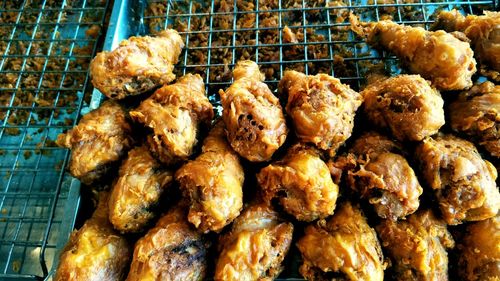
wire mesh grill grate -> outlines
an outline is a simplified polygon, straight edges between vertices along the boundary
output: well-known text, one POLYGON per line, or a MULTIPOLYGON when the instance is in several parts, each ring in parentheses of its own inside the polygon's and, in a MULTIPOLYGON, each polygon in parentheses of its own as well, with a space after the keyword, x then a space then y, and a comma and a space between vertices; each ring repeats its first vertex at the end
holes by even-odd
POLYGON ((69 151, 54 146, 57 135, 75 124, 82 105, 88 84, 88 65, 97 48, 109 1, 93 0, 39 0, 7 1, 0 1, 0 190, 0 275, 0 279, 11 277, 43 277, 47 276, 61 239, 66 241, 68 233, 59 232, 63 219, 75 215, 76 210, 71 210, 73 214, 65 212, 65 206, 70 197, 68 184, 61 184, 71 179, 63 173, 69 151))

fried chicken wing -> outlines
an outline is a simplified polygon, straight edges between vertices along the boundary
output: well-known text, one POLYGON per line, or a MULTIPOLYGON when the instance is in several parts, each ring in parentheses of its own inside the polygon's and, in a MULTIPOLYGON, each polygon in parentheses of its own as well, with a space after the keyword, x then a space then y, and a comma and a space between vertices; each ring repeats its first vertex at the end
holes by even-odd
POLYGON ((157 158, 162 162, 168 165, 185 160, 191 155, 196 144, 199 127, 202 123, 209 124, 214 115, 212 106, 205 94, 205 86, 200 75, 187 74, 177 80, 175 84, 164 86, 156 91, 152 96, 142 102, 138 108, 130 112, 132 118, 153 130, 153 134, 149 136, 147 141, 150 149, 157 158))
POLYGON ((163 169, 160 164, 151 154, 146 146, 140 146, 129 151, 127 159, 122 164, 119 171, 119 176, 112 189, 109 202, 109 220, 118 231, 125 232, 138 232, 143 230, 155 216, 155 212, 152 208, 157 204, 161 196, 169 184, 173 179, 173 172, 163 169))
POLYGON ((490 162, 483 160, 473 144, 469 142, 450 135, 439 135, 434 138, 427 138, 417 147, 415 157, 419 161, 424 180, 435 192, 443 217, 448 224, 459 224, 465 221, 475 221, 487 219, 496 215, 500 207, 500 194, 496 185, 497 172, 495 168, 490 162))
POLYGON ((319 156, 318 152, 312 148, 304 147, 300 145, 295 145, 288 150, 286 155, 282 160, 277 161, 262 169, 257 175, 257 179, 262 189, 263 197, 264 201, 268 202, 277 197, 284 210, 299 220, 304 221, 311 221, 332 215, 334 211, 339 190, 338 185, 333 182, 327 165, 319 156))
POLYGON ((69 165, 69 170, 71 174, 85 184, 90 184, 100 178, 106 173, 110 166, 122 158, 131 147, 133 143, 131 136, 132 130, 130 125, 127 120, 125 111, 116 103, 112 101, 106 101, 98 108, 90 112, 82 117, 77 126, 71 129, 67 133, 58 135, 56 143, 60 146, 71 149, 72 153, 71 159, 69 165))
POLYGON ((481 72, 485 75, 489 76, 497 81, 500 81, 500 12, 484 11, 484 15, 470 15, 464 16, 456 9, 451 11, 441 11, 438 15, 433 25, 431 26, 431 30, 444 30, 448 32, 458 31, 464 33, 471 41, 471 45, 474 51, 475 56, 481 65, 481 72))
POLYGON ((278 99, 263 81, 264 77, 255 62, 246 60, 247 61, 239 61, 236 65, 233 72, 234 82, 226 91, 220 90, 219 92, 223 109, 222 116, 226 127, 228 140, 233 149, 241 156, 253 162, 260 162, 270 160, 273 154, 285 141, 288 131, 282 109, 278 99))
POLYGON ((500 87, 488 81, 474 86, 468 91, 461 93, 456 101, 450 104, 449 109, 450 123, 453 130, 464 133, 470 136, 487 150, 494 157, 500 158, 500 87))
POLYGON ((482 221, 473 223, 467 226, 464 237, 457 246, 460 252, 459 257, 458 267, 460 275, 465 281, 495 281, 500 280, 500 215, 497 214, 495 217, 482 221))
POLYGON ((194 160, 187 163, 176 172, 175 178, 180 184, 180 188, 186 196, 191 202, 191 206, 189 210, 188 220, 196 226, 200 231, 205 232, 213 231, 218 232, 238 216, 243 206, 243 193, 242 189, 244 178, 244 172, 239 160, 238 156, 232 149, 226 140, 223 122, 218 122, 204 142, 202 149, 202 153, 194 160))
POLYGON ((361 93, 364 98, 364 111, 370 122, 379 127, 389 129, 393 136, 400 141, 410 140, 411 141, 421 141, 424 137, 436 134, 441 127, 445 124, 445 119, 443 107, 444 102, 439 92, 430 86, 429 82, 418 75, 399 75, 384 80, 380 80, 367 86, 361 93))
POLYGON ((137 95, 173 81, 175 77, 173 70, 184 45, 183 41, 179 34, 174 30, 169 29, 160 32, 154 37, 147 36, 137 37, 130 37, 129 39, 122 41, 116 49, 110 52, 104 51, 97 54, 90 64, 90 72, 93 86, 100 90, 103 94, 112 99, 122 99, 128 96, 137 95))
POLYGON ((108 219, 108 210, 107 203, 109 198, 107 193, 101 193, 97 208, 92 216, 79 230, 72 233, 68 242, 62 251, 54 280, 59 281, 65 281, 69 280, 76 281, 124 280, 132 251, 130 246, 125 238, 116 233, 108 219))
POLYGON ((240 281, 249 280, 272 280, 276 278, 283 269, 282 263, 290 247, 292 241, 293 227, 291 223, 283 221, 279 216, 269 205, 260 203, 254 203, 246 208, 233 224, 230 232, 220 238, 220 244, 221 252, 217 261, 214 280, 236 280, 240 281))
POLYGON ((207 253, 209 244, 190 224, 186 219, 186 207, 182 202, 169 211, 158 221, 156 226, 148 231, 146 235, 137 241, 135 247, 127 281, 182 280, 199 281, 204 280, 207 269, 207 253))
POLYGON ((302 276, 308 280, 318 281, 327 280, 355 280, 372 281, 384 279, 384 270, 382 250, 375 232, 368 224, 364 216, 359 208, 347 202, 339 207, 331 218, 327 221, 321 220, 306 227, 304 236, 297 242, 297 246, 302 255, 303 263, 299 270, 302 276))
POLYGON ((288 98, 286 110, 292 120, 295 131, 300 141, 313 144, 320 149, 328 151, 332 157, 338 148, 350 137, 352 132, 355 113, 362 102, 362 96, 353 90, 347 85, 342 84, 339 80, 331 76, 324 74, 320 74, 313 76, 294 71, 286 71, 278 86, 281 95, 288 98))
POLYGON ((385 20, 373 23, 361 23, 356 16, 351 14, 350 19, 352 30, 359 35, 366 38, 367 43, 375 47, 387 49, 395 54, 409 69, 412 73, 419 74, 426 79, 432 81, 432 85, 441 90, 462 90, 472 86, 471 76, 476 72, 476 62, 473 56, 473 52, 468 42, 461 41, 453 35, 441 30, 432 32, 419 27, 415 27, 400 25, 389 20, 385 20))
POLYGON ((376 228, 377 232, 382 242, 382 246, 391 260, 392 267, 390 271, 394 280, 444 281, 448 279, 448 258, 446 250, 454 247, 454 241, 448 230, 445 222, 435 217, 431 210, 420 210, 411 215, 405 220, 394 221, 390 220, 383 220, 376 228))
POLYGON ((342 162, 350 163, 345 159, 341 159, 351 157, 354 161, 351 166, 339 167, 340 168, 347 171, 347 181, 349 186, 354 190, 360 194, 361 198, 368 199, 368 201, 374 208, 379 217, 395 220, 406 216, 416 211, 419 206, 419 197, 423 191, 414 172, 403 155, 401 146, 382 135, 373 132, 369 132, 362 135, 354 142, 353 146, 348 152, 352 155, 345 156, 341 156, 336 163, 329 162, 329 166, 339 164, 342 166, 342 162))

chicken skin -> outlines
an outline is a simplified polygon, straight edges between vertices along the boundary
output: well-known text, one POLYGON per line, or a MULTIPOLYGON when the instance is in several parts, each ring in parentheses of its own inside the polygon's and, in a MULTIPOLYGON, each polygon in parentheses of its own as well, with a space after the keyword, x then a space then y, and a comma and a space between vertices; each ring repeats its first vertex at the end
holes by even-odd
POLYGON ((162 162, 169 165, 186 160, 193 152, 194 148, 197 143, 197 135, 201 124, 209 124, 213 118, 214 114, 212 106, 205 94, 205 86, 200 75, 187 74, 177 80, 175 84, 164 86, 156 91, 152 96, 142 102, 138 108, 130 112, 131 117, 137 121, 152 129, 153 134, 148 136, 147 141, 150 149, 157 158, 162 162))
POLYGON ((420 141, 424 138, 436 134, 441 127, 445 124, 445 119, 443 107, 444 102, 439 92, 430 86, 429 82, 418 75, 399 75, 384 80, 380 80, 367 86, 361 93, 364 98, 364 113, 372 123, 381 128, 388 129, 397 140, 404 141, 420 141))
POLYGON ((150 229, 146 235, 137 241, 135 247, 127 281, 186 280, 200 281, 205 279, 207 268, 207 253, 209 244, 190 224, 186 219, 186 207, 184 203, 180 203, 169 211, 159 220, 154 228, 150 229))
POLYGON ((431 210, 420 210, 403 220, 396 221, 388 220, 382 221, 376 228, 382 243, 383 248, 391 260, 392 265, 391 270, 393 280, 444 281, 448 280, 448 258, 446 250, 454 247, 454 241, 450 233, 448 232, 446 223, 435 216, 431 210))
POLYGON ((220 238, 220 248, 221 252, 217 261, 214 280, 224 280, 247 281, 256 280, 272 280, 276 278, 283 269, 282 263, 290 247, 292 241, 293 227, 291 223, 283 221, 279 216, 269 205, 260 203, 254 203, 246 208, 233 224, 230 232, 220 238))
POLYGON ((335 166, 343 170, 347 171, 347 183, 353 190, 360 194, 361 198, 367 199, 374 208, 379 217, 395 220, 406 216, 416 211, 419 206, 419 197, 423 191, 414 172, 403 155, 401 146, 382 135, 373 132, 369 132, 362 135, 354 142, 353 146, 349 151, 349 155, 339 157, 336 162, 329 162, 329 166, 335 166))
POLYGON ((460 252, 458 266, 460 275, 462 280, 471 281, 495 281, 500 280, 500 215, 497 214, 495 217, 482 221, 473 223, 467 226, 464 237, 457 246, 460 252))
POLYGON ((109 169, 109 168, 123 157, 131 147, 133 143, 131 136, 132 130, 130 125, 127 120, 125 111, 116 103, 112 101, 106 101, 98 108, 83 116, 76 127, 70 129, 67 133, 59 135, 56 142, 59 146, 71 149, 72 153, 71 159, 69 165, 69 170, 71 174, 85 184, 89 184, 101 178, 109 169))
POLYGON ((500 158, 500 87, 488 81, 474 86, 468 91, 461 93, 456 101, 449 105, 449 111, 451 128, 457 132, 464 133, 471 137, 487 150, 494 157, 500 158))
POLYGON ((304 236, 299 239, 297 246, 302 255, 303 263, 299 269, 302 276, 308 280, 318 281, 329 280, 347 280, 380 281, 384 279, 384 270, 382 250, 374 229, 369 226, 364 216, 359 208, 347 202, 339 207, 331 218, 327 221, 321 220, 306 227, 304 236))
POLYGON ((278 99, 271 91, 264 82, 264 75, 260 71, 256 62, 246 60, 237 62, 233 72, 234 83, 225 91, 221 90, 219 92, 223 109, 222 116, 226 127, 228 140, 233 149, 241 156, 252 162, 261 162, 270 160, 275 151, 283 144, 286 138, 288 131, 282 109, 278 99))
POLYGON ((288 98, 286 108, 286 110, 292 120, 296 134, 301 142, 314 144, 317 148, 328 151, 332 157, 338 148, 351 136, 356 109, 362 104, 362 96, 353 90, 347 85, 342 84, 339 80, 331 76, 324 74, 320 74, 313 76, 309 76, 299 72, 293 71, 286 71, 278 86, 281 95, 288 98))
POLYGON ((168 170, 162 169, 161 165, 150 153, 146 146, 140 146, 129 151, 128 156, 121 165, 118 178, 112 189, 109 202, 109 220, 118 231, 125 232, 138 232, 143 230, 155 216, 153 208, 158 202, 169 183, 173 181, 173 172, 168 170))
POLYGON ((54 280, 59 281, 65 281, 69 280, 76 281, 124 280, 132 252, 131 248, 126 239, 115 232, 108 219, 108 207, 107 203, 109 198, 107 193, 101 193, 97 208, 91 218, 87 220, 79 230, 73 232, 68 242, 62 251, 57 271, 54 280))
POLYGON ((169 29, 158 33, 155 37, 146 36, 140 37, 130 37, 129 39, 122 41, 116 49, 110 52, 104 51, 97 54, 90 64, 90 72, 93 86, 98 89, 109 98, 114 99, 122 99, 126 97, 140 94, 173 81, 175 77, 173 70, 184 45, 183 41, 177 31, 169 29))
POLYGON ((448 32, 452 32, 456 31, 463 32, 468 39, 470 39, 475 56, 481 65, 481 73, 497 81, 500 81, 500 12, 484 11, 484 15, 470 15, 464 16, 456 9, 451 11, 441 11, 438 15, 435 22, 431 28, 433 30, 444 30, 448 32))
POLYGON ((387 49, 396 55, 402 62, 412 73, 419 74, 424 78, 431 81, 433 86, 440 90, 462 90, 472 87, 472 76, 476 71, 476 62, 473 56, 473 52, 468 42, 462 41, 451 34, 441 30, 432 32, 419 27, 415 27, 400 25, 389 20, 385 20, 373 23, 361 23, 356 16, 351 14, 350 19, 351 25, 351 29, 360 36, 365 37, 368 44, 374 47, 387 49))
POLYGON ((286 155, 282 160, 277 161, 262 169, 257 175, 258 182, 261 187, 264 201, 269 202, 274 198, 278 198, 280 203, 286 212, 294 216, 297 220, 304 221, 311 221, 332 215, 334 211, 339 190, 338 185, 333 182, 328 167, 324 161, 320 158, 318 153, 315 149, 299 145, 295 145, 288 150, 286 155))
POLYGON ((448 224, 455 225, 467 221, 477 221, 487 219, 496 215, 500 207, 500 194, 496 185, 497 172, 495 168, 490 162, 483 160, 473 144, 469 142, 450 135, 439 135, 434 138, 427 138, 417 147, 415 157, 420 163, 420 168, 424 179, 435 192, 444 219, 448 224))
POLYGON ((243 193, 242 189, 244 178, 244 172, 239 160, 238 156, 232 149, 226 140, 223 123, 218 122, 204 142, 202 149, 202 153, 194 160, 190 161, 183 166, 176 172, 175 176, 185 197, 190 199, 191 205, 189 210, 188 219, 196 228, 205 233, 211 231, 219 232, 222 228, 230 223, 239 215, 243 205, 243 193))

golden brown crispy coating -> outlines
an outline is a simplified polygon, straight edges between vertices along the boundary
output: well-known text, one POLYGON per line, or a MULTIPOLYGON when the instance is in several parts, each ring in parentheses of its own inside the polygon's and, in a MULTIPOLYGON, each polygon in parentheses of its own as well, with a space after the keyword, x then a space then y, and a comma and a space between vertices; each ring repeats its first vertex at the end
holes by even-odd
POLYGON ((130 246, 125 238, 116 233, 108 219, 108 210, 107 203, 109 198, 107 193, 101 193, 99 203, 93 215, 78 231, 74 231, 61 254, 58 267, 55 278, 56 281, 65 281, 69 280, 78 281, 84 281, 123 280, 126 275, 126 270, 129 264, 132 251, 130 246))
POLYGON ((299 72, 293 71, 286 71, 282 79, 279 84, 279 90, 282 95, 288 98, 286 110, 292 120, 296 134, 301 141, 307 143, 312 143, 322 150, 327 150, 332 157, 338 148, 351 136, 355 112, 362 102, 362 96, 353 90, 347 85, 342 84, 339 80, 331 76, 324 74, 320 74, 313 76, 309 76, 299 72))
POLYGON ((112 101, 106 101, 98 108, 90 112, 82 117, 77 126, 71 129, 66 134, 60 134, 57 139, 57 145, 72 149, 72 154, 69 166, 70 173, 81 181, 86 184, 90 184, 102 177, 113 163, 121 159, 132 145, 132 140, 131 136, 132 130, 130 125, 127 120, 125 111, 116 103, 112 101))
POLYGON ((125 232, 137 232, 142 231, 144 227, 148 225, 151 220, 155 218, 155 214, 152 208, 159 200, 164 191, 173 179, 173 172, 168 170, 162 169, 161 165, 151 154, 146 146, 140 146, 129 151, 127 159, 122 164, 119 171, 119 177, 114 185, 110 196, 109 205, 109 220, 118 231, 125 232))
POLYGON ((138 108, 130 112, 132 118, 153 130, 153 135, 148 136, 148 144, 150 149, 157 158, 162 162, 168 165, 187 159, 193 152, 194 147, 197 143, 197 136, 199 127, 202 123, 209 124, 214 115, 212 106, 205 94, 205 86, 200 75, 187 74, 177 80, 175 84, 164 86, 156 91, 152 96, 142 102, 138 108))
POLYGON ((468 88, 472 86, 471 76, 476 72, 476 62, 473 56, 473 52, 468 42, 462 41, 450 34, 443 31, 430 32, 420 27, 415 27, 400 25, 389 20, 385 20, 373 23, 360 23, 357 17, 351 14, 350 18, 352 30, 359 35, 366 38, 368 44, 377 47, 386 49, 394 53, 409 69, 413 73, 419 74, 426 79, 432 81, 432 85, 441 90, 460 90, 468 88))
POLYGON ((492 82, 487 81, 474 86, 468 91, 461 93, 456 101, 450 104, 449 108, 450 122, 452 129, 458 132, 462 132, 470 136, 487 150, 494 157, 500 158, 500 86, 496 86, 492 82))
POLYGON ((226 126, 228 140, 233 149, 241 156, 253 162, 260 162, 270 160, 273 154, 285 141, 288 131, 282 109, 278 99, 263 81, 264 77, 255 62, 246 60, 237 63, 233 72, 234 82, 226 91, 220 90, 219 92, 223 109, 222 117, 226 126))
POLYGON ((489 76, 497 81, 500 81, 500 12, 484 11, 484 15, 470 15, 464 16, 456 9, 451 11, 441 11, 438 15, 431 29, 434 30, 444 30, 448 32, 459 31, 464 33, 471 41, 471 45, 474 51, 475 56, 482 65, 481 70, 482 74, 489 76))
POLYGON ((440 93, 435 89, 430 86, 429 82, 418 75, 400 75, 383 80, 380 80, 367 86, 361 93, 364 98, 364 112, 370 121, 379 127, 389 129, 393 136, 400 141, 410 140, 411 141, 421 141, 424 137, 436 134, 441 127, 445 124, 445 120, 443 107, 444 103, 440 93))
POLYGON ((223 122, 218 122, 218 124, 213 128, 204 142, 202 149, 202 153, 194 160, 187 163, 176 172, 175 178, 180 183, 180 187, 186 197, 191 200, 191 205, 189 211, 188 220, 195 225, 196 228, 205 233, 211 231, 219 232, 223 227, 230 223, 239 215, 243 205, 243 193, 242 189, 244 178, 244 172, 239 160, 238 156, 232 149, 226 140, 223 122))
POLYGON ((299 145, 295 145, 288 150, 286 155, 282 160, 274 162, 260 171, 257 175, 257 179, 262 189, 263 197, 264 201, 269 202, 274 198, 278 197, 280 203, 286 212, 292 215, 297 219, 303 221, 311 221, 332 215, 334 211, 339 190, 338 185, 333 182, 327 165, 319 156, 318 152, 314 149, 299 145))
POLYGON ((416 280, 423 281, 427 280, 431 281, 448 280, 448 258, 446 250, 454 247, 454 242, 452 237, 448 230, 445 222, 435 217, 431 210, 420 210, 410 216, 405 220, 401 220, 397 221, 387 220, 382 221, 376 228, 385 250, 391 260, 393 277, 394 280, 416 280))
POLYGON ((464 281, 496 281, 500 280, 500 214, 495 217, 468 225, 464 234, 464 238, 457 246, 460 252, 458 266, 459 272, 464 281))
POLYGON ((328 221, 322 220, 306 227, 304 236, 297 242, 297 246, 302 255, 303 263, 298 271, 308 280, 320 281, 325 280, 357 280, 370 281, 383 280, 384 276, 384 270, 382 250, 374 230, 368 224, 359 207, 354 206, 350 203, 345 203, 337 209, 335 213, 328 221))
POLYGON ((217 262, 214 280, 272 280, 276 278, 283 269, 282 263, 290 247, 292 241, 293 225, 280 219, 278 214, 268 205, 259 203, 248 206, 233 224, 230 232, 220 238, 220 242, 221 252, 217 262))
POLYGON ((434 190, 439 203, 442 215, 448 224, 459 224, 465 221, 475 221, 487 219, 496 215, 500 207, 500 194, 496 185, 497 171, 491 163, 482 159, 480 155, 472 143, 450 135, 439 135, 434 138, 427 138, 417 147, 415 157, 419 161, 424 180, 434 190))
POLYGON ((199 281, 204 280, 207 269, 207 250, 209 245, 204 239, 201 234, 194 229, 186 219, 186 206, 181 203, 169 211, 158 221, 156 226, 148 231, 146 235, 137 241, 135 247, 132 261, 127 279, 127 281, 182 280, 188 280, 199 281))
MULTIPOLYGON (((396 143, 384 136, 374 132, 370 132, 362 135, 354 142, 353 146, 349 151, 351 155, 340 157, 341 158, 352 157, 355 161, 351 167, 343 167, 347 172, 347 181, 349 186, 354 190, 360 194, 361 198, 368 199, 369 203, 373 205, 379 217, 395 220, 406 216, 416 211, 419 206, 419 197, 423 191, 414 172, 403 155, 401 154, 402 148, 396 143)), ((347 160, 339 158, 338 162, 342 163, 347 160)), ((329 165, 335 165, 335 163, 329 162, 329 165)))
POLYGON ((92 84, 106 96, 113 99, 122 99, 128 96, 137 95, 173 81, 176 77, 173 73, 174 65, 178 62, 178 58, 184 45, 183 41, 179 34, 174 30, 169 29, 160 32, 154 37, 147 36, 137 37, 130 37, 129 39, 122 41, 116 49, 110 52, 104 51, 97 54, 90 64, 90 74, 92 77, 92 84))

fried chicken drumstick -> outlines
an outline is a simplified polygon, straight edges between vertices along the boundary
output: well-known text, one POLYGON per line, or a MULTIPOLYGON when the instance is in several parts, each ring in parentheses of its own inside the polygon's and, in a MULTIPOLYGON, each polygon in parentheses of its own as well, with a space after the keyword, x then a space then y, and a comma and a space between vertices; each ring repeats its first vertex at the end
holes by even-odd
POLYGON ((214 280, 218 281, 227 280, 243 281, 260 280, 274 280, 280 273, 283 269, 282 263, 290 247, 292 241, 293 227, 291 223, 283 221, 279 216, 269 205, 260 203, 254 203, 246 208, 233 224, 230 232, 221 237, 220 244, 221 252, 217 261, 214 280))
POLYGON ((122 232, 138 232, 143 230, 156 215, 153 208, 158 202, 169 183, 173 181, 173 172, 163 169, 160 164, 150 153, 146 146, 140 146, 129 151, 128 156, 121 165, 118 178, 112 189, 109 202, 109 217, 110 221, 116 229, 122 232))
POLYGON ((384 270, 382 250, 374 230, 368 224, 364 216, 359 208, 347 202, 342 205, 336 210, 334 215, 327 221, 321 220, 306 227, 304 236, 299 239, 297 246, 302 255, 303 263, 299 270, 302 276, 308 280, 316 281, 337 280, 382 281, 384 278, 384 270))
POLYGON ((362 102, 362 96, 353 90, 347 85, 342 84, 339 80, 331 76, 324 74, 320 74, 313 76, 294 71, 286 71, 278 86, 281 95, 288 98, 286 110, 292 120, 296 134, 300 141, 306 143, 311 143, 320 149, 328 151, 332 157, 338 148, 350 137, 352 132, 355 113, 362 102))
POLYGON ((97 54, 90 64, 90 72, 93 86, 98 89, 109 98, 114 99, 122 99, 128 96, 137 95, 168 83, 175 79, 175 74, 173 73, 174 65, 178 62, 178 58, 184 45, 183 41, 179 34, 174 30, 169 29, 160 32, 154 37, 147 36, 137 37, 132 37, 121 42, 118 48, 110 52, 104 51, 97 54))
POLYGON ((419 74, 426 79, 432 81, 432 85, 441 90, 461 90, 466 89, 472 86, 472 76, 476 71, 476 62, 473 56, 473 52, 468 42, 462 41, 450 34, 443 31, 439 31, 431 32, 419 27, 415 27, 400 25, 389 20, 385 20, 372 23, 367 23, 359 22, 357 16, 350 14, 351 29, 360 36, 366 38, 368 44, 375 47, 387 49, 395 54, 409 69, 412 73, 419 74))
POLYGON ((264 76, 260 71, 256 62, 246 60, 237 62, 233 72, 234 83, 225 91, 221 90, 219 92, 223 109, 222 117, 226 127, 228 140, 233 149, 241 156, 252 162, 260 162, 270 160, 273 154, 285 141, 288 131, 282 109, 278 99, 271 91, 264 82, 264 76))
POLYGON ((119 235, 113 228, 108 219, 108 193, 101 193, 97 208, 91 218, 78 230, 73 232, 68 242, 62 251, 59 263, 54 280, 59 281, 92 281, 115 280, 123 280, 126 275, 126 271, 129 264, 132 251, 130 246, 125 238, 119 235))
POLYGON ((449 224, 459 224, 465 221, 477 221, 493 217, 498 213, 500 206, 500 194, 496 185, 497 171, 491 163, 483 159, 472 143, 450 135, 439 135, 434 138, 426 138, 416 149, 415 156, 420 165, 424 180, 435 192, 444 220, 449 224))
POLYGON ((203 232, 213 231, 218 232, 238 216, 243 206, 243 192, 242 188, 244 179, 244 172, 239 160, 238 156, 231 148, 226 139, 223 122, 218 122, 205 140, 202 149, 202 153, 194 160, 187 163, 176 172, 175 178, 180 183, 180 187, 182 191, 191 202, 188 216, 188 220, 197 228, 203 232))
POLYGON ((167 212, 157 223, 155 227, 149 230, 145 236, 138 240, 135 246, 133 257, 128 276, 126 281, 187 280, 200 281, 205 279, 207 268, 207 253, 209 244, 190 224, 186 219, 186 207, 184 203, 180 203, 167 212))
POLYGON ((69 165, 69 170, 72 176, 78 179, 85 184, 90 184, 99 179, 108 171, 111 166, 122 158, 132 146, 133 141, 131 137, 132 130, 130 125, 127 120, 125 111, 116 103, 112 101, 106 101, 98 108, 83 116, 77 125, 66 133, 58 136, 56 143, 60 146, 71 149, 72 153, 69 165))
POLYGON ((168 165, 185 160, 191 155, 196 144, 199 128, 202 123, 209 124, 214 115, 212 106, 205 94, 205 86, 200 75, 187 74, 177 80, 175 84, 164 86, 156 91, 152 96, 142 102, 137 109, 130 112, 130 116, 137 121, 152 129, 153 134, 148 137, 147 141, 150 149, 157 158, 162 162, 168 165))
POLYGON ((390 220, 384 220, 376 228, 378 234, 381 240, 383 246, 391 261, 392 266, 390 271, 394 280, 416 280, 423 281, 448 280, 448 258, 446 250, 454 247, 454 241, 450 233, 448 232, 446 223, 435 216, 431 210, 420 210, 411 215, 405 220, 394 221, 390 220))
POLYGON ((390 78, 377 81, 369 85, 361 92, 365 101, 363 106, 365 114, 372 123, 381 128, 385 128, 389 130, 395 138, 401 141, 421 141, 424 137, 436 134, 441 127, 445 124, 445 117, 443 108, 444 102, 440 94, 436 89, 431 87, 427 81, 418 75, 400 75, 390 78))
POLYGON ((257 179, 262 189, 263 197, 264 201, 268 202, 277 197, 284 210, 299 220, 304 221, 312 221, 320 218, 324 218, 333 214, 336 204, 339 189, 338 185, 333 182, 327 164, 320 158, 316 149, 311 148, 300 145, 295 145, 288 150, 286 155, 282 160, 274 162, 260 171, 257 175, 257 179))

